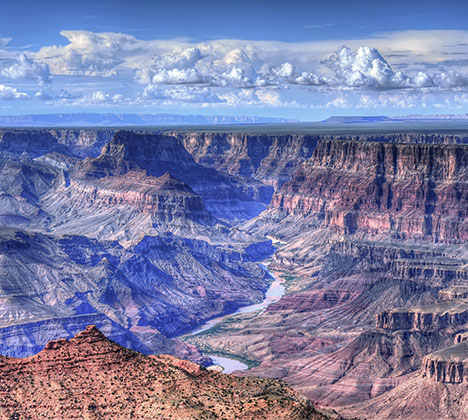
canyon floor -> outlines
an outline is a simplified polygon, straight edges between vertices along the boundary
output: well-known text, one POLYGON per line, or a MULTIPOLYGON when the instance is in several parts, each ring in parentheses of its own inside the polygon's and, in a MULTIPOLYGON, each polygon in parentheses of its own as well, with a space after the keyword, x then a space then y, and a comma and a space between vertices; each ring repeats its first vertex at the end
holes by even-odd
MULTIPOLYGON (((72 337, 92 324, 118 344, 147 355, 165 353, 208 366, 210 354, 234 358, 247 364, 251 369, 235 372, 236 378, 219 374, 216 380, 252 384, 251 376, 283 380, 295 390, 337 417, 364 419, 466 418, 468 414, 464 394, 468 381, 468 246, 468 135, 461 133, 306 134, 133 130, 10 130, 0 130, 0 355, 34 361, 42 359, 54 345, 47 342, 72 337), (261 266, 262 261, 284 282, 285 296, 259 309, 229 316, 199 334, 185 335, 209 320, 261 302, 272 280, 261 266), (421 395, 431 395, 431 405, 426 407, 421 395)), ((319 415, 294 393, 304 415, 319 415)), ((2 401, 9 410, 22 406, 21 398, 2 401)), ((207 418, 232 418, 215 410, 207 418)), ((135 356, 145 367, 151 359, 135 356)), ((75 347, 61 340, 64 349, 75 347)))

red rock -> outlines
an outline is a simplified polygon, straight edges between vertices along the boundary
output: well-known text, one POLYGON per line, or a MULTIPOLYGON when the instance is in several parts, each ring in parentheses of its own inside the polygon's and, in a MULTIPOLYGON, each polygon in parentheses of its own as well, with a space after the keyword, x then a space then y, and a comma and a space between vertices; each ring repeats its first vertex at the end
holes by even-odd
POLYGON ((169 356, 147 356, 128 350, 110 341, 94 326, 89 326, 70 340, 57 340, 50 343, 37 355, 22 359, 0 357, 0 418, 41 418, 70 420, 75 419, 108 417, 114 419, 148 419, 189 418, 198 419, 219 418, 270 419, 273 411, 276 419, 293 420, 326 419, 315 411, 311 403, 279 381, 251 378, 240 378, 208 371, 198 365, 169 356))

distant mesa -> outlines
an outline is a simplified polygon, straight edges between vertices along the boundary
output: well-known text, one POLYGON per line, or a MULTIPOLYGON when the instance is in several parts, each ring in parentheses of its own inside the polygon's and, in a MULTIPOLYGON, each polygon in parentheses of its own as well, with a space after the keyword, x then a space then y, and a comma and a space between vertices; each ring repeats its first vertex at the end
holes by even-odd
POLYGON ((468 121, 468 114, 442 114, 428 115, 413 114, 405 116, 396 116, 392 117, 384 116, 333 116, 321 122, 327 124, 361 124, 384 123, 396 123, 416 121, 424 122, 437 121, 468 121))
POLYGON ((67 114, 32 114, 22 115, 0 116, 0 127, 107 127, 130 126, 155 126, 159 125, 164 126, 182 125, 231 124, 255 124, 276 123, 297 122, 297 120, 292 119, 269 117, 247 116, 205 115, 154 114, 117 114, 109 113, 105 114, 97 113, 69 113, 67 114))
POLYGON ((369 123, 386 122, 390 122, 395 121, 391 118, 386 116, 333 116, 321 122, 331 124, 356 124, 369 123))

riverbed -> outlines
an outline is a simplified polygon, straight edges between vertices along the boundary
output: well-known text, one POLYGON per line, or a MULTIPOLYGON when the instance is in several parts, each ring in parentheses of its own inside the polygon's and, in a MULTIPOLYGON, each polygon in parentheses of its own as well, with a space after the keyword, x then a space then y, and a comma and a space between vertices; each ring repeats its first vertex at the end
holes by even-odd
MULTIPOLYGON (((270 271, 265 264, 259 264, 268 274, 273 280, 269 287, 265 293, 265 297, 263 301, 259 303, 238 308, 235 312, 215 318, 210 320, 188 333, 184 334, 184 336, 192 336, 208 330, 212 328, 221 322, 230 317, 237 314, 244 314, 258 311, 260 315, 269 305, 280 300, 285 293, 284 280, 276 275, 276 273, 270 271)), ((248 369, 248 366, 238 360, 231 358, 218 356, 209 354, 204 354, 213 360, 213 364, 223 368, 223 373, 230 373, 237 370, 244 370, 248 369)))

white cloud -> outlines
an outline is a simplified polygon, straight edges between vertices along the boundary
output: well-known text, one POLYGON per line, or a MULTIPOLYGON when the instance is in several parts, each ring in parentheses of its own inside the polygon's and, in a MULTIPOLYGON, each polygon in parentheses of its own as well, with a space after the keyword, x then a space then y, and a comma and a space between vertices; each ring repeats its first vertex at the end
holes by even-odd
POLYGON ((380 53, 377 49, 365 46, 360 47, 355 51, 348 47, 342 46, 324 62, 327 66, 335 72, 334 85, 339 88, 393 89, 404 88, 410 89, 433 88, 451 88, 463 86, 468 86, 468 75, 453 70, 441 71, 430 74, 425 71, 418 71, 411 74, 406 74, 400 71, 395 71, 380 53))
POLYGON ((453 70, 449 70, 447 71, 443 71, 438 73, 434 75, 435 83, 439 86, 444 88, 463 87, 468 86, 468 74, 463 74, 453 70))
POLYGON ((461 106, 462 96, 468 86, 468 47, 459 41, 468 37, 468 31, 413 31, 380 33, 370 38, 347 40, 330 40, 298 43, 222 39, 198 43, 183 39, 161 40, 142 40, 130 35, 118 33, 98 33, 77 30, 60 32, 68 41, 67 45, 44 46, 38 52, 26 51, 24 56, 10 48, 4 49, 10 39, 0 38, 1 77, 18 80, 32 79, 44 84, 53 74, 54 88, 44 92, 18 86, 22 92, 3 92, 3 96, 45 100, 49 103, 71 105, 128 104, 164 104, 181 105, 274 107, 297 106, 340 108, 402 107, 423 106, 430 103, 425 95, 434 93, 433 103, 445 104, 443 96, 453 98, 456 93, 460 96, 457 106, 461 106), (446 60, 450 54, 456 54, 457 60, 446 60), (341 47, 345 42, 349 47, 341 47), (82 76, 100 76, 87 78, 82 76))
POLYGON ((123 95, 119 94, 112 95, 104 92, 102 90, 98 90, 98 91, 92 93, 90 100, 91 102, 100 103, 117 103, 123 100, 123 95))
POLYGON ((172 69, 176 69, 193 68, 204 56, 201 52, 199 48, 195 47, 191 47, 178 51, 167 54, 154 57, 154 66, 157 70, 162 68, 168 70, 172 69))
POLYGON ((0 49, 1 49, 5 48, 12 39, 11 37, 2 37, 4 38, 0 38, 0 49))
POLYGON ((24 99, 28 97, 27 93, 20 92, 15 88, 9 86, 1 85, 0 83, 0 98, 1 100, 5 100, 24 99))
POLYGON ((410 78, 401 72, 395 72, 385 59, 381 55, 377 49, 365 46, 360 47, 356 52, 349 47, 343 46, 323 62, 335 72, 337 83, 344 86, 351 87, 386 88, 396 88, 409 87, 411 84, 410 78))
POLYGON ((0 73, 1 76, 10 79, 32 79, 36 80, 41 84, 46 83, 50 81, 49 76, 50 78, 49 66, 45 63, 37 63, 30 59, 27 55, 23 53, 18 57, 16 62, 12 65, 1 70, 0 73))
POLYGON ((326 103, 325 108, 348 108, 352 107, 352 105, 347 98, 342 96, 339 96, 332 100, 326 103))
POLYGON ((114 75, 117 73, 116 67, 124 61, 122 57, 130 55, 136 55, 139 51, 139 45, 143 43, 130 35, 114 33, 96 33, 85 31, 61 31, 60 34, 68 39, 70 43, 64 46, 49 46, 41 48, 35 58, 48 64, 52 74, 61 75, 75 75, 102 76, 106 77, 114 75))
POLYGON ((166 88, 153 84, 149 84, 143 91, 140 97, 143 100, 155 100, 172 102, 195 103, 216 103, 225 102, 220 97, 212 92, 210 88, 206 87, 201 88, 188 86, 179 86, 171 88, 166 88))
POLYGON ((195 84, 204 83, 205 81, 204 77, 196 70, 192 68, 188 69, 172 69, 168 70, 164 69, 161 69, 154 73, 150 81, 154 84, 195 84))
POLYGON ((53 99, 52 96, 51 96, 45 92, 41 91, 39 91, 34 94, 34 98, 40 100, 48 101, 53 99))

